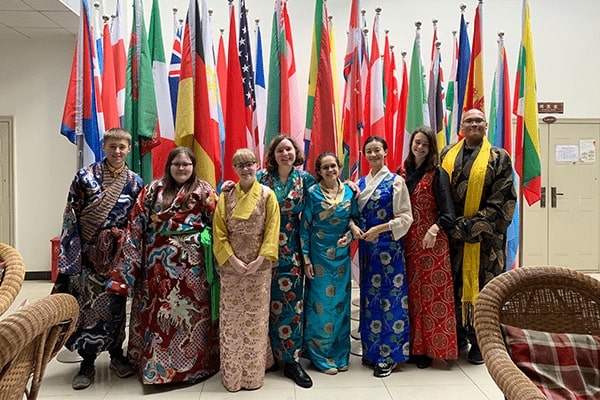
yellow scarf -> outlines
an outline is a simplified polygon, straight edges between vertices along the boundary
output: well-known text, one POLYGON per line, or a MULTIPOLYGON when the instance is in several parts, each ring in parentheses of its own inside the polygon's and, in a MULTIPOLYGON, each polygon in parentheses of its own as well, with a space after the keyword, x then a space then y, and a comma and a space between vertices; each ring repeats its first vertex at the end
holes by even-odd
POLYGON ((231 217, 235 219, 244 220, 249 219, 257 204, 261 193, 262 187, 256 180, 250 188, 247 193, 243 191, 239 183, 235 184, 236 202, 231 217))
MULTIPOLYGON (((490 156, 490 152, 491 146, 488 140, 484 139, 478 154, 471 169, 468 180, 466 197, 464 209, 464 216, 468 218, 475 216, 479 209, 485 181, 485 175, 490 156)), ((462 304, 470 307, 463 307, 463 322, 468 322, 465 313, 465 308, 469 309, 474 305, 479 293, 480 246, 480 243, 464 243, 463 258, 463 267, 462 278, 463 276, 462 304)), ((464 139, 450 149, 443 160, 442 165, 452 180, 452 174, 457 156, 463 148, 464 144, 464 139)))

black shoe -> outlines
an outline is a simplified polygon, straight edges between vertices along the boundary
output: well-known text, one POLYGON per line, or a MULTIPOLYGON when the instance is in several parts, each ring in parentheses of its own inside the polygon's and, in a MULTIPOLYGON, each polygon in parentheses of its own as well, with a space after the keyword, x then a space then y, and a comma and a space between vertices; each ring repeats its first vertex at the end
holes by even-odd
POLYGON ((285 363, 284 371, 284 375, 289 378, 293 380, 297 385, 306 388, 310 388, 313 384, 312 380, 308 374, 304 370, 301 365, 297 361, 292 363, 285 363))
POLYGON ((465 339, 458 342, 458 349, 459 353, 466 352, 469 348, 469 343, 467 339, 465 339))
POLYGON ((397 365, 396 363, 377 363, 374 368, 374 376, 377 377, 381 378, 389 376, 397 365))
POLYGON ((95 371, 94 364, 87 364, 82 362, 79 370, 77 374, 72 381, 72 388, 75 390, 80 390, 88 388, 94 381, 95 371))
POLYGON ((481 353, 480 348, 476 345, 471 345, 471 347, 468 354, 467 361, 472 364, 477 365, 479 365, 484 364, 484 360, 481 353))
POLYGON ((429 357, 425 355, 419 355, 415 364, 416 364, 417 368, 422 369, 424 369, 430 367, 432 363, 432 358, 429 357))
POLYGON ((277 360, 274 364, 265 370, 266 373, 274 372, 278 370, 279 368, 279 366, 277 360))
POLYGON ((109 368, 114 371, 118 378, 126 378, 132 376, 135 372, 127 357, 122 355, 118 356, 112 357, 110 363, 109 368))
POLYGON ((364 358, 361 359, 362 364, 368 367, 373 368, 375 367, 375 363, 368 360, 364 358))

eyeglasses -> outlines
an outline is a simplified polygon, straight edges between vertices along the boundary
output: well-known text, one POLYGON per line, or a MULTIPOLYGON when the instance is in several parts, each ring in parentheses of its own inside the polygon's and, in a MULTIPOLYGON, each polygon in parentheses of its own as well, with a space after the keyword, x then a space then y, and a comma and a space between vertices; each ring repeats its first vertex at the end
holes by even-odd
POLYGON ((234 165, 235 168, 239 170, 242 170, 246 168, 250 169, 257 163, 252 161, 253 162, 238 163, 234 165))
POLYGON ((187 162, 189 163, 171 163, 171 166, 177 168, 177 169, 182 168, 187 168, 193 165, 191 162, 187 162))
POLYGON ((338 165, 336 164, 330 164, 328 165, 322 165, 320 169, 324 171, 331 169, 337 169, 338 167, 338 165))
POLYGON ((482 118, 468 118, 463 121, 464 124, 474 124, 472 123, 479 124, 483 123, 486 121, 482 118))

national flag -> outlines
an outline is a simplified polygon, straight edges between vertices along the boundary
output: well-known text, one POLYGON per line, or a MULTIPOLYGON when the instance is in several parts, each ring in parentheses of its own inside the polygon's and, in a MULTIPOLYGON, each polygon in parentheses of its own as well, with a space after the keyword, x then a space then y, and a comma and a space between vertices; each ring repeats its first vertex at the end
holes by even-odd
POLYGON ((385 131, 384 103, 383 90, 383 62, 379 48, 379 22, 381 9, 377 7, 373 24, 368 73, 365 97, 365 125, 363 143, 358 144, 361 146, 368 137, 373 136, 385 137, 385 131))
POLYGON ((411 59, 411 63, 409 81, 408 99, 406 125, 406 135, 410 135, 416 128, 425 124, 426 118, 427 98, 425 90, 425 86, 423 70, 423 65, 421 59, 421 45, 420 41, 421 29, 421 22, 415 23, 416 29, 411 59))
POLYGON ((476 10, 474 22, 474 26, 473 39, 465 97, 463 105, 463 112, 472 109, 477 109, 485 112, 484 101, 484 80, 482 44, 482 29, 483 7, 483 2, 480 1, 476 10))
POLYGON ((103 133, 99 129, 99 124, 97 116, 97 99, 93 67, 93 53, 94 43, 91 33, 88 0, 81 0, 80 19, 71 72, 66 97, 60 132, 74 144, 81 144, 81 150, 79 166, 85 165, 103 160, 102 141, 103 133))
POLYGON ((257 147, 259 152, 259 164, 263 165, 264 161, 265 147, 263 146, 264 140, 266 120, 267 102, 267 96, 264 69, 262 41, 261 32, 258 19, 257 19, 256 23, 255 38, 256 36, 255 57, 255 74, 254 78, 255 86, 256 112, 256 116, 258 135, 258 143, 257 147))
POLYGON ((251 47, 245 0, 239 0, 240 7, 239 14, 239 19, 240 23, 239 27, 238 44, 239 61, 241 69, 242 81, 244 92, 244 98, 247 144, 250 149, 254 152, 259 160, 259 154, 258 130, 256 116, 256 99, 255 94, 254 71, 252 62, 251 47))
POLYGON ((401 156, 398 160, 395 153, 396 127, 398 116, 398 104, 399 100, 398 85, 395 57, 393 50, 394 46, 390 45, 388 32, 386 31, 384 51, 384 65, 385 119, 385 139, 388 145, 387 165, 394 170, 401 161, 401 156))
POLYGON ((347 38, 347 44, 343 70, 345 82, 344 91, 344 98, 342 114, 344 165, 344 176, 351 179, 356 177, 358 170, 359 140, 362 136, 363 120, 363 98, 361 69, 362 51, 361 45, 363 36, 359 26, 359 20, 360 0, 352 0, 347 38))
POLYGON ((339 90, 338 83, 339 79, 337 65, 337 61, 334 26, 333 21, 333 16, 329 15, 328 18, 328 26, 331 62, 333 87, 334 109, 336 120, 336 130, 337 134, 336 141, 336 153, 339 159, 343 160, 343 136, 341 124, 341 118, 338 101, 339 97, 339 90))
POLYGON ((117 102, 116 86, 115 67, 113 53, 113 49, 107 18, 103 25, 103 48, 104 56, 103 60, 102 89, 101 93, 104 119, 104 126, 109 129, 121 126, 119 112, 117 102))
POLYGON ((408 76, 406 60, 406 52, 402 52, 402 61, 400 89, 400 95, 398 105, 398 117, 396 125, 394 148, 395 159, 398 165, 402 165, 404 160, 408 154, 408 151, 410 135, 406 131, 406 125, 408 102, 408 95, 409 91, 408 82, 408 76))
POLYGON ((444 112, 441 70, 440 61, 441 63, 440 46, 439 40, 436 44, 434 54, 432 61, 432 67, 430 73, 430 78, 428 92, 429 124, 430 127, 436 136, 438 149, 443 149, 446 145, 446 136, 444 122, 444 112))
POLYGON ((183 26, 177 20, 175 12, 174 15, 174 20, 175 28, 174 37, 169 68, 169 89, 173 119, 177 118, 176 117, 178 92, 181 69, 181 45, 183 30, 183 26))
POLYGON ((314 174, 314 164, 317 156, 326 151, 336 153, 336 123, 331 64, 327 18, 327 9, 324 0, 316 0, 311 51, 307 108, 305 139, 306 169, 314 174))
POLYGON ((445 101, 447 113, 446 139, 447 143, 453 142, 457 136, 458 128, 457 114, 458 110, 458 95, 456 91, 457 89, 457 75, 459 51, 459 47, 457 35, 457 31, 453 29, 453 40, 452 63, 450 75, 448 82, 445 101))
POLYGON ((537 105, 535 68, 529 7, 528 1, 524 0, 523 5, 523 15, 522 36, 516 75, 513 113, 517 116, 515 150, 515 163, 517 171, 521 178, 521 187, 525 198, 530 206, 541 199, 541 174, 540 151, 537 105))
POLYGON ((220 34, 218 43, 217 62, 216 68, 219 87, 222 115, 224 121, 226 117, 227 81, 227 61, 223 37, 224 29, 220 29, 220 34))
POLYGON ((132 149, 127 158, 128 164, 131 169, 142 177, 143 181, 147 183, 151 181, 153 177, 151 149, 159 143, 156 132, 158 118, 155 91, 152 70, 152 59, 147 37, 141 0, 134 0, 133 7, 133 19, 128 58, 126 80, 126 94, 124 128, 132 135, 132 149))
POLYGON ((301 117, 298 92, 297 75, 291 25, 287 9, 287 0, 276 0, 272 23, 269 71, 267 90, 267 110, 264 143, 266 149, 273 138, 280 133, 288 135, 300 146, 303 142, 303 133, 304 129, 301 117))
POLYGON ((200 14, 196 0, 190 0, 182 40, 182 48, 181 69, 175 128, 175 145, 188 147, 194 151, 197 162, 196 174, 216 188, 221 176, 220 153, 217 122, 211 118, 211 112, 209 104, 209 89, 207 69, 205 63, 205 52, 211 49, 206 49, 203 40, 203 29, 200 19, 200 14))
POLYGON ((223 169, 224 171, 223 180, 237 180, 237 176, 233 168, 232 161, 233 154, 239 149, 248 147, 248 143, 246 131, 245 108, 245 98, 238 48, 235 18, 235 11, 233 2, 230 2, 230 22, 228 48, 227 89, 225 124, 225 133, 224 158, 223 169))
POLYGON ((126 45, 125 36, 126 38, 126 23, 127 19, 125 11, 126 4, 126 0, 117 0, 116 5, 116 12, 111 24, 111 40, 113 47, 113 55, 115 67, 115 75, 117 98, 117 106, 121 122, 120 125, 124 127, 125 101, 126 77, 127 62, 126 45))
POLYGON ((162 35, 160 13, 158 0, 153 0, 150 21, 148 46, 150 51, 158 121, 156 132, 161 141, 158 145, 152 152, 153 178, 156 179, 164 175, 165 167, 169 152, 175 147, 174 138, 174 123, 169 84, 169 74, 165 56, 162 35))
POLYGON ((103 58, 103 50, 102 27, 102 23, 100 22, 102 13, 100 9, 101 4, 98 2, 94 2, 93 5, 94 8, 93 15, 92 31, 95 44, 95 49, 96 57, 98 61, 99 70, 98 76, 102 77, 103 71, 103 67, 104 63, 103 58))
POLYGON ((467 84, 471 54, 470 43, 468 35, 466 22, 464 16, 464 11, 467 6, 463 4, 461 7, 461 15, 459 37, 459 49, 456 79, 456 91, 457 97, 455 109, 456 113, 453 113, 453 118, 456 122, 454 129, 457 129, 451 133, 452 136, 450 141, 454 142, 462 137, 460 126, 462 119, 463 106, 465 102, 465 97, 467 89, 467 84))
MULTIPOLYGON (((504 33, 500 31, 498 42, 498 52, 497 63, 492 90, 488 135, 488 139, 492 145, 503 148, 511 155, 513 155, 512 142, 510 90, 509 86, 508 65, 503 37, 504 33)), ((515 268, 518 263, 519 239, 520 235, 519 212, 519 202, 517 198, 515 210, 511 223, 507 228, 506 261, 505 267, 508 270, 515 268)), ((513 180, 516 188, 518 186, 518 175, 513 170, 513 180)))

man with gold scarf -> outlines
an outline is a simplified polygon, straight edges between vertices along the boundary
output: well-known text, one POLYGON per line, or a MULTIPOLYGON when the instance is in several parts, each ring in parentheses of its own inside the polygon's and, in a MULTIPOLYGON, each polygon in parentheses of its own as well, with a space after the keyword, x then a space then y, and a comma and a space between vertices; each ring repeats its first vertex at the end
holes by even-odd
POLYGON ((71 184, 63 217, 63 223, 58 261, 58 276, 52 292, 68 293, 77 298, 80 310, 77 329, 66 342, 66 347, 72 351, 77 350, 82 359, 79 371, 72 380, 72 387, 76 390, 85 389, 93 383, 95 372, 95 359, 100 352, 108 350, 111 358, 110 367, 121 378, 133 375, 133 369, 121 350, 125 338, 126 308, 126 298, 105 291, 105 287, 112 270, 119 260, 124 234, 131 210, 143 185, 142 179, 127 167, 125 159, 131 148, 131 135, 123 129, 113 128, 105 132, 103 147, 106 157, 101 161, 80 169, 76 174, 71 184))
POLYGON ((454 286, 454 293, 457 310, 457 331, 459 350, 465 349, 470 341, 471 346, 467 359, 471 364, 484 364, 477 341, 472 321, 473 307, 480 291, 486 283, 505 270, 506 231, 511 222, 516 202, 516 194, 513 182, 513 170, 510 157, 504 149, 491 146, 486 137, 487 122, 484 113, 476 108, 463 113, 461 131, 464 139, 444 149, 441 154, 442 166, 450 175, 452 195, 457 218, 455 226, 450 235, 450 247, 454 286))

